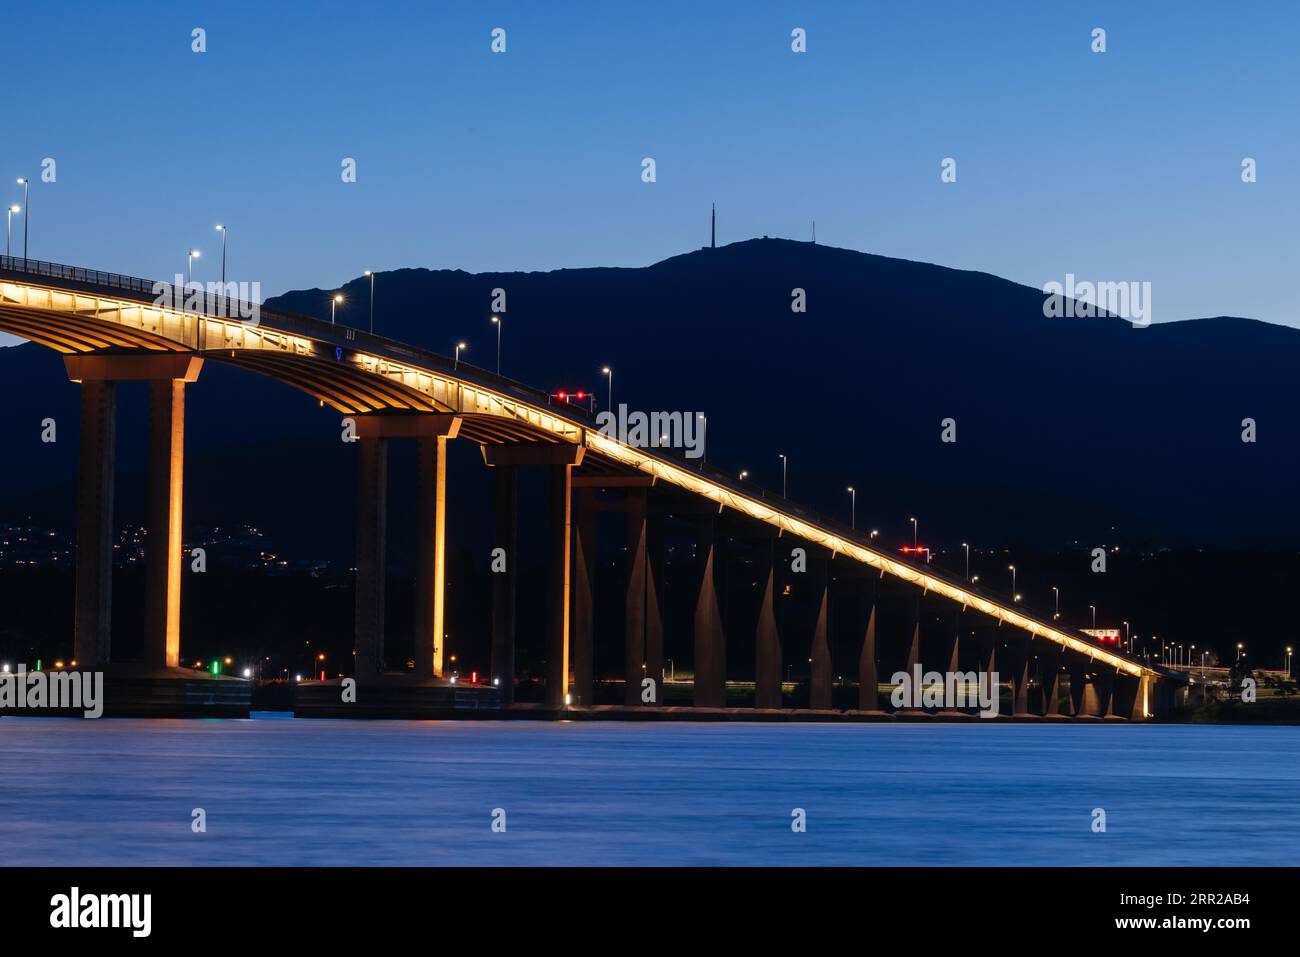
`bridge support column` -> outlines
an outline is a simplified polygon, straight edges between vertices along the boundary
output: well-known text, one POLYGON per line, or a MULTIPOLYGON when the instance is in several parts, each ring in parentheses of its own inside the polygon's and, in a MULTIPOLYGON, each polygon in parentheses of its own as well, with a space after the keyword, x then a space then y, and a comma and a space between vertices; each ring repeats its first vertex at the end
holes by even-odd
POLYGON ((569 702, 570 633, 572 500, 572 468, 581 464, 586 448, 571 444, 530 443, 481 447, 485 464, 492 467, 528 465, 546 466, 548 475, 548 548, 548 585, 545 616, 547 658, 545 702, 548 708, 563 709, 569 702))
POLYGON ((714 567, 715 559, 714 515, 711 513, 702 517, 697 527, 697 555, 702 556, 703 564, 700 587, 694 619, 694 706, 699 707, 720 708, 725 706, 725 640, 716 590, 714 567))
POLYGON ((548 470, 549 514, 549 590, 547 604, 547 670, 546 703, 553 708, 564 708, 569 702, 569 624, 571 501, 571 468, 567 465, 551 465, 548 470))
POLYGON ((493 549, 502 548, 505 558, 505 570, 493 573, 492 598, 492 641, 491 674, 500 684, 500 701, 504 708, 514 702, 517 569, 517 466, 503 465, 494 469, 494 518, 493 549))
POLYGON ((660 675, 651 674, 646 664, 646 602, 647 568, 646 516, 647 493, 645 488, 629 488, 627 492, 627 545, 628 575, 625 605, 625 647, 624 651, 625 705, 634 707, 642 705, 641 684, 643 677, 650 677, 655 683, 655 701, 659 700, 662 692, 660 675))
POLYGON ((859 709, 865 711, 875 711, 879 709, 879 694, 878 661, 876 649, 876 631, 877 609, 874 603, 870 612, 859 663, 859 709))
POLYGON ((149 419, 147 582, 144 659, 149 666, 157 668, 178 668, 180 663, 180 611, 181 607, 183 466, 185 381, 178 378, 150 382, 149 419))
POLYGON ((765 587, 761 602, 756 631, 756 687, 755 706, 759 708, 782 708, 782 651, 774 610, 775 562, 769 557, 765 587))
POLYGON ((595 513, 593 488, 580 486, 573 491, 575 510, 574 521, 572 636, 573 682, 570 694, 572 704, 586 706, 594 704, 594 581, 596 561, 595 552, 595 513))
POLYGON ((828 611, 829 585, 824 586, 811 646, 810 691, 810 708, 817 710, 830 710, 832 706, 833 692, 832 665, 828 642, 828 611))
POLYGON ((116 384, 111 381, 84 381, 81 386, 79 487, 77 517, 74 654, 79 663, 86 668, 102 667, 110 662, 112 548, 116 411, 116 384))
POLYGON ((355 674, 358 683, 374 682, 380 678, 384 665, 385 575, 388 439, 376 436, 358 438, 358 478, 356 512, 356 560, 354 612, 355 674))
POLYGON ((89 666, 107 665, 111 660, 111 600, 116 382, 138 381, 149 382, 148 532, 143 660, 155 669, 179 665, 180 627, 184 413, 184 384, 196 381, 204 360, 184 352, 139 354, 66 356, 65 367, 70 380, 82 383, 81 430, 74 651, 78 660, 89 666))
POLYGON ((445 623, 446 457, 446 436, 430 436, 417 439, 416 566, 414 629, 414 655, 416 674, 419 678, 443 677, 446 631, 445 623))
POLYGON ((658 583, 662 575, 662 535, 659 525, 653 518, 647 517, 645 535, 648 553, 646 558, 645 633, 645 651, 646 673, 656 680, 656 704, 664 704, 666 700, 663 643, 663 622, 658 583))

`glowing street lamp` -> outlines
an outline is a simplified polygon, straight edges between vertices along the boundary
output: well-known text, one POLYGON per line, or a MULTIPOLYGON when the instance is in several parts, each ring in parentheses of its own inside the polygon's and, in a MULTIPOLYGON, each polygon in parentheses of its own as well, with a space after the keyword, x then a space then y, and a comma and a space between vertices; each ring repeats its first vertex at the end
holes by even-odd
MULTIPOLYGON (((24 201, 22 205, 23 210, 29 210, 29 191, 30 183, 28 179, 24 177, 19 177, 16 182, 24 187, 24 201)), ((24 216, 23 243, 23 257, 25 261, 28 257, 28 228, 29 216, 24 216)))
POLYGON ((778 454, 782 462, 782 473, 783 477, 782 494, 783 499, 787 497, 787 469, 788 463, 787 456, 783 453, 778 454))
POLYGON ((374 305, 375 283, 375 273, 370 270, 365 270, 363 275, 370 278, 369 326, 369 330, 372 335, 374 332, 374 305))
POLYGON ((198 250, 191 248, 187 251, 187 286, 192 280, 192 264, 194 259, 200 258, 201 254, 198 250))
POLYGON ((854 487, 850 486, 847 490, 851 497, 851 529, 856 530, 856 491, 854 487))
POLYGON ((739 474, 739 480, 744 481, 747 477, 749 473, 747 470, 742 470, 739 474))
POLYGON ((970 579, 970 547, 968 543, 962 543, 962 546, 965 551, 965 576, 968 583, 970 579))
POLYGON ((497 355, 496 374, 500 377, 501 371, 501 335, 503 323, 501 317, 495 315, 491 317, 491 322, 497 326, 497 355))
POLYGON ((608 366, 603 366, 601 372, 608 378, 607 401, 607 408, 612 411, 613 410, 612 397, 612 369, 608 366))
POLYGON ((1059 620, 1060 615, 1059 612, 1059 605, 1060 591, 1058 586, 1051 586, 1054 593, 1055 602, 1055 606, 1053 620, 1059 620))
POLYGON ((336 324, 336 307, 344 301, 344 298, 341 293, 335 293, 331 299, 331 324, 336 324))
POLYGON ((219 224, 214 228, 222 234, 222 255, 221 278, 223 289, 223 296, 226 279, 227 245, 228 239, 228 226, 219 224))
POLYGON ((11 256, 12 230, 12 218, 14 214, 21 212, 21 207, 17 204, 13 204, 7 209, 8 217, 8 221, 6 247, 6 256, 11 256))
POLYGON ((458 368, 459 358, 460 351, 467 349, 467 344, 464 342, 458 342, 455 347, 455 354, 454 369, 458 368))
POLYGON ((916 549, 918 542, 918 523, 916 517, 911 517, 909 520, 913 527, 913 548, 916 549))
POLYGON ((1013 565, 1009 565, 1007 569, 1011 572, 1012 578, 1012 589, 1013 597, 1016 593, 1016 567, 1013 565))
POLYGON ((1092 627, 1095 631, 1096 627, 1096 609, 1095 605, 1089 605, 1091 611, 1092 619, 1092 627))

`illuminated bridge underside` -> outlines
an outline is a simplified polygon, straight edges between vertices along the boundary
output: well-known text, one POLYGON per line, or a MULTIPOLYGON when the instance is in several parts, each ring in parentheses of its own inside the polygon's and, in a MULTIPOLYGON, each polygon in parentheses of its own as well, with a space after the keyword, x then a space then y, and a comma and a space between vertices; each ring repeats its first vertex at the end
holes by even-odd
POLYGON ((1150 668, 937 575, 925 567, 905 562, 713 477, 689 470, 668 457, 624 444, 538 402, 525 401, 476 380, 491 377, 465 366, 458 370, 431 368, 420 363, 451 365, 449 360, 376 337, 365 337, 373 352, 357 347, 355 330, 301 317, 292 317, 293 328, 277 328, 281 317, 264 315, 260 324, 179 312, 144 302, 16 281, 0 281, 0 329, 69 355, 108 352, 189 352, 264 374, 311 395, 345 415, 447 413, 463 416, 460 436, 485 445, 523 442, 569 443, 587 448, 587 462, 601 472, 621 468, 646 474, 797 537, 905 581, 1135 677, 1157 675, 1150 668))

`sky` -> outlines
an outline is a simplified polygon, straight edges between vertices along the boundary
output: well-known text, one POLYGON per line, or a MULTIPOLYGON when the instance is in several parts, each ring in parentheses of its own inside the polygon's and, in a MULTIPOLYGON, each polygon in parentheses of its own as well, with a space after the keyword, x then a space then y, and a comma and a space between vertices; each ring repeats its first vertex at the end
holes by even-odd
POLYGON ((1298 124, 1300 5, 1219 3, 697 2, 610 3, 70 2, 48 1, 8 7, 3 64, 7 85, 0 171, 0 201, 22 202, 16 176, 31 176, 30 257, 162 279, 184 269, 188 247, 201 250, 194 278, 216 280, 222 243, 214 224, 230 224, 229 279, 260 283, 264 298, 295 288, 336 286, 364 271, 418 266, 483 271, 646 265, 708 243, 709 204, 717 202, 719 243, 766 235, 807 239, 815 219, 819 243, 986 272, 1035 286, 1066 279, 1151 282, 1154 321, 1232 314, 1300 326, 1295 299, 1298 124), (56 182, 38 181, 45 157, 56 160, 56 182), (941 162, 956 159, 957 182, 941 182, 941 162), (1242 183, 1242 160, 1256 160, 1257 182, 1242 183), (793 29, 806 30, 806 53, 791 51, 793 29), (1106 29, 1106 52, 1091 52, 1095 27, 1106 29), (493 28, 505 29, 506 52, 491 51, 493 28), (343 159, 356 160, 356 183, 341 180, 343 159), (642 182, 643 158, 655 159, 656 182, 642 182), (206 53, 192 51, 194 28, 206 31, 206 53))

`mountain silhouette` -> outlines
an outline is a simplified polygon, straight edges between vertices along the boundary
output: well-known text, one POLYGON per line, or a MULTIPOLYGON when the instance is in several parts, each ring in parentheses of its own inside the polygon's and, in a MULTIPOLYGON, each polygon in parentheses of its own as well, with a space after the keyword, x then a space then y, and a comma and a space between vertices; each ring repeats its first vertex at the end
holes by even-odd
MULTIPOLYGON (((850 485, 857 489, 858 528, 880 528, 886 540, 910 534, 909 516, 918 516, 924 537, 941 542, 1025 543, 1294 544, 1300 540, 1300 516, 1291 487, 1300 457, 1300 405, 1293 384, 1300 352, 1300 330, 1231 316, 1160 323, 1140 329, 1119 318, 1045 318, 1042 291, 988 275, 803 242, 763 238, 679 255, 647 267, 487 273, 409 268, 375 277, 375 332, 449 355, 464 340, 463 361, 495 369, 498 329, 491 323, 494 289, 506 292, 500 343, 502 374, 553 392, 591 392, 603 409, 611 367, 614 404, 644 411, 680 411, 707 416, 707 461, 780 491, 782 452, 788 457, 789 498, 847 520, 850 485), (1253 419, 1256 442, 1242 441, 1245 419, 1253 419), (957 441, 940 441, 949 418, 957 441), (799 289, 807 311, 791 310, 799 289)), ((187 522, 261 522, 297 550, 344 553, 351 544, 353 456, 338 439, 338 415, 280 384, 209 361, 188 399, 187 522)), ((0 398, 15 465, 0 475, 7 512, 72 517, 75 474, 77 398, 57 356, 30 344, 0 350, 0 398), (39 423, 48 416, 59 422, 59 443, 42 445, 39 423)), ((144 389, 125 387, 119 429, 121 515, 132 515, 142 501, 136 470, 144 463, 144 389)), ((337 321, 364 329, 369 323, 370 279, 360 276, 345 286, 337 321)), ((266 305, 329 320, 331 289, 288 292, 266 305)), ((484 473, 467 450, 455 452, 465 496, 481 497, 484 473)))

